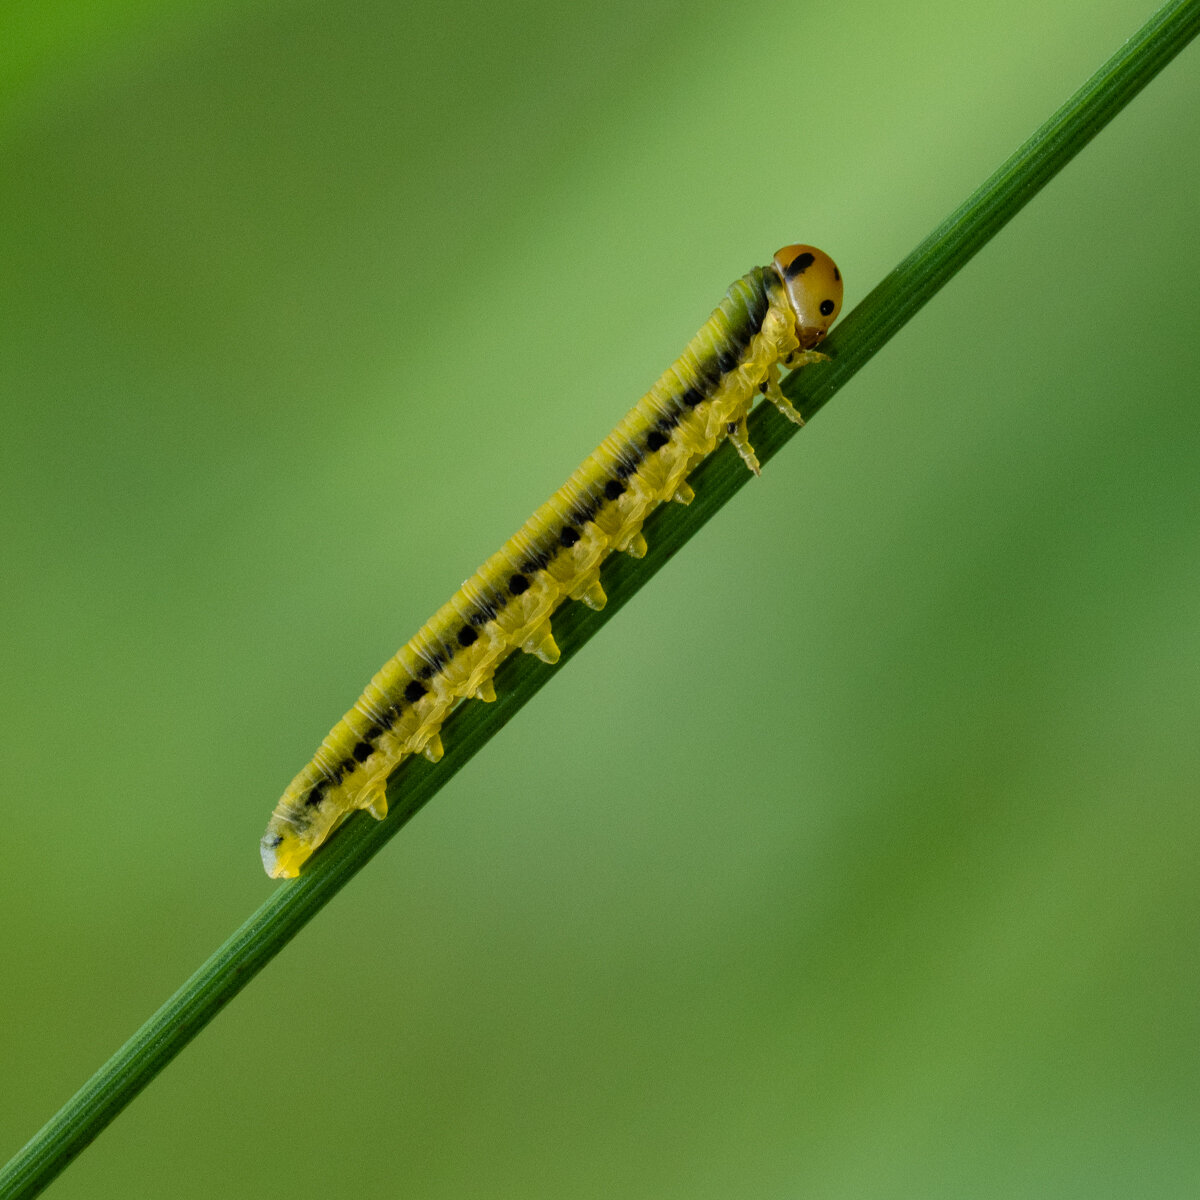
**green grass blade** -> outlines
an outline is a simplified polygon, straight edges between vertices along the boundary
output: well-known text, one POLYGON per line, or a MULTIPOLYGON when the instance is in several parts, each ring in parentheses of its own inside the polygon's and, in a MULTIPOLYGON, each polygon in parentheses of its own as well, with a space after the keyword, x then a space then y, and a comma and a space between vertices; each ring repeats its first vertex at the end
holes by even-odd
MULTIPOLYGON (((389 783, 390 815, 379 824, 359 814, 312 862, 299 879, 282 884, 271 896, 0 1172, 0 1200, 33 1196, 45 1188, 393 835, 557 673, 529 656, 515 655, 496 673, 497 701, 490 705, 469 702, 456 711, 444 728, 445 757, 436 767, 419 758, 408 761, 389 783)), ((844 321, 826 345, 833 362, 792 376, 784 387, 806 417, 814 414, 1008 221, 1200 31, 1200 0, 1171 0, 954 213, 884 279, 844 321)), ((554 620, 564 664, 751 478, 730 445, 723 445, 691 477, 698 496, 690 507, 664 506, 645 525, 650 551, 642 561, 615 555, 602 572, 609 603, 603 613, 568 604, 554 620)), ((761 460, 766 463, 797 430, 770 406, 762 405, 751 419, 751 436, 761 460)))

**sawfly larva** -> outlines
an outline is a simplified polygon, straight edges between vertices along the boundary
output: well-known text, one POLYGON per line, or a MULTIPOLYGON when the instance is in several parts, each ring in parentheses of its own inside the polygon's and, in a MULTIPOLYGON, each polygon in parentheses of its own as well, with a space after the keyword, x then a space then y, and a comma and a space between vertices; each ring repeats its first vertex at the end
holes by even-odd
POLYGON ((554 664, 560 655, 549 626, 552 614, 568 598, 601 609, 606 598, 598 576, 603 561, 616 550, 641 558, 647 547, 640 529, 651 510, 669 498, 688 504, 694 495, 686 480, 691 471, 728 436, 751 472, 760 468, 747 434, 746 417, 760 394, 798 425, 802 417, 779 388, 780 371, 825 359, 815 350, 840 312, 844 284, 833 260, 813 246, 795 245, 779 250, 769 267, 755 268, 731 285, 724 299, 677 360, 571 477, 375 676, 355 705, 326 737, 313 760, 294 778, 277 805, 261 843, 262 862, 271 877, 293 877, 345 818, 361 808, 380 820, 387 813, 386 780, 404 758, 421 752, 435 763, 442 755, 440 726, 463 698, 495 699, 492 677, 501 661, 518 649, 554 664))

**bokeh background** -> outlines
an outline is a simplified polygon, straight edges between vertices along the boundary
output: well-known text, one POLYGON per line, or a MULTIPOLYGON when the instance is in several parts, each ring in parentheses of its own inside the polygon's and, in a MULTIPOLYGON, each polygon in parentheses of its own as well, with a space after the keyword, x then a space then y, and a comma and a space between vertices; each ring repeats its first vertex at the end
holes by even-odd
MULTIPOLYGON (((1200 1188, 1200 804, 1200 238, 1200 48, 1193 46, 952 283, 222 1015, 53 1186, 55 1197, 1057 1197, 1195 1196, 1200 1188)), ((276 796, 375 669, 562 480, 677 353, 732 279, 788 241, 815 241, 839 258, 852 306, 1152 12, 1149 0, 787 3, 203 3, 44 0, 0 17, 0 447, 2 503, 0 1158, 7 1158, 269 892, 256 844, 276 796)))

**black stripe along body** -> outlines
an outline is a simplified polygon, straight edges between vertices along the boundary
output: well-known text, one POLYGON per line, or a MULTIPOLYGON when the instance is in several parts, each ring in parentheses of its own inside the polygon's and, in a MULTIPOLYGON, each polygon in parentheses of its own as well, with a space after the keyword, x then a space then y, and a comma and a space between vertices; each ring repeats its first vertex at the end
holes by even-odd
POLYGON ((843 282, 831 258, 811 246, 790 246, 780 251, 768 268, 755 268, 731 285, 723 301, 669 369, 570 478, 374 677, 360 698, 324 740, 313 760, 296 776, 277 805, 260 845, 264 866, 272 877, 291 877, 349 814, 363 808, 379 819, 386 815, 386 778, 407 755, 422 753, 435 762, 443 754, 439 732, 448 713, 464 698, 495 699, 491 679, 499 663, 519 648, 552 664, 560 656, 549 626, 554 609, 570 598, 600 609, 606 600, 598 575, 605 557, 618 550, 640 558, 647 547, 640 531, 648 513, 665 500, 691 501, 687 475, 728 436, 752 471, 759 472, 746 432, 745 418, 760 393, 796 422, 801 417, 778 389, 780 367, 805 365, 824 358, 814 350, 840 311, 843 282))

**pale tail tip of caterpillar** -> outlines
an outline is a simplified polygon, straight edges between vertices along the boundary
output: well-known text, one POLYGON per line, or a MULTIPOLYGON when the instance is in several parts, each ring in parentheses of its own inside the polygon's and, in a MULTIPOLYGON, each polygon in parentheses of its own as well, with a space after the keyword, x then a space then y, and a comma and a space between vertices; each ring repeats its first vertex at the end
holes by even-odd
POLYGON ((294 839, 284 839, 268 830, 260 842, 260 853, 266 873, 272 878, 295 878, 299 873, 301 864, 308 856, 294 839))

